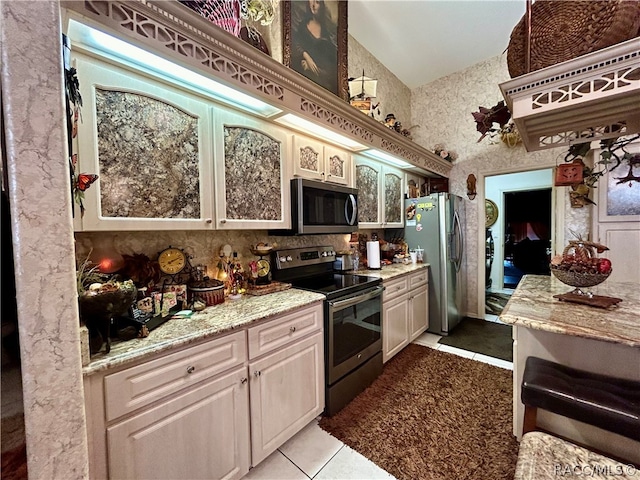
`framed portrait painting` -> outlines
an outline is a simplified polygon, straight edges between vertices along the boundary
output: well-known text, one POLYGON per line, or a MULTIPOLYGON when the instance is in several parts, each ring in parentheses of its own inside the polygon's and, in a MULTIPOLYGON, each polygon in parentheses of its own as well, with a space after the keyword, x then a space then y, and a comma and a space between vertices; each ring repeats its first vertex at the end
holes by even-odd
POLYGON ((348 100, 347 39, 347 1, 327 0, 293 0, 283 2, 283 29, 284 47, 283 52, 284 64, 308 78, 344 100, 348 100))

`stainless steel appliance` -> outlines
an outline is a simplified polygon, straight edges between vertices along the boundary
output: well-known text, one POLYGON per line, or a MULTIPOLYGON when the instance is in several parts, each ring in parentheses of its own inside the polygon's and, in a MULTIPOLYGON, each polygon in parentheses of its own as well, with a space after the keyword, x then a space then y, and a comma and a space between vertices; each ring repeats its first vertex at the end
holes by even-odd
POLYGON ((460 270, 464 252, 464 244, 460 218, 463 201, 460 197, 446 193, 437 193, 429 196, 405 200, 405 238, 410 250, 423 249, 424 262, 430 264, 429 273, 429 324, 428 331, 441 335, 448 335, 461 319, 463 284, 460 270))
POLYGON ((358 224, 357 189, 304 179, 296 178, 291 181, 292 209, 292 226, 294 234, 316 234, 349 233, 357 230, 358 224))
POLYGON ((351 252, 345 253, 340 253, 336 252, 335 259, 333 266, 334 270, 338 272, 345 272, 350 271, 354 269, 353 262, 353 258, 351 252))
POLYGON ((332 267, 336 257, 334 249, 328 246, 280 250, 274 253, 274 279, 292 283, 294 287, 322 293, 327 297, 324 304, 325 359, 325 413, 330 416, 336 413, 369 385, 382 372, 381 307, 382 290, 381 279, 354 274, 334 272, 332 267))

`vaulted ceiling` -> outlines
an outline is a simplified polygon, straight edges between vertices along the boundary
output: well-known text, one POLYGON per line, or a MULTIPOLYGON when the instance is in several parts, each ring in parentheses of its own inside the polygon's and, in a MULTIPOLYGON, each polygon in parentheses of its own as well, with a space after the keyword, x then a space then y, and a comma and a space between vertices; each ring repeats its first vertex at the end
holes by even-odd
POLYGON ((348 0, 348 32, 405 84, 412 89, 439 78, 464 69, 481 61, 500 54, 507 48, 512 30, 525 13, 526 0, 348 0))

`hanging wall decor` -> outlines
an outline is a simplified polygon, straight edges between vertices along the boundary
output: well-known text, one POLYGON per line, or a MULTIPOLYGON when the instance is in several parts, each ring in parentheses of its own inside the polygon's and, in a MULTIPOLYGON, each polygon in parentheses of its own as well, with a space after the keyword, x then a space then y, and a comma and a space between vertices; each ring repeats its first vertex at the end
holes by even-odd
POLYGON ((284 29, 283 35, 284 43, 284 64, 318 84, 346 101, 349 97, 348 89, 347 50, 347 1, 326 0, 318 2, 300 1, 287 1, 283 2, 284 19, 283 23, 284 29))

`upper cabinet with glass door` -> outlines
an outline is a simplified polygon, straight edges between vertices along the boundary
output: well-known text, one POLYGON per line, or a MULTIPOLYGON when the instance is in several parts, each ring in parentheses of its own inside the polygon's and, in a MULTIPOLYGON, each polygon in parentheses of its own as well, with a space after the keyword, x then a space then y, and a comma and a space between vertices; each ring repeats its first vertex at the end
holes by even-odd
POLYGON ((346 151, 323 143, 317 140, 296 133, 293 137, 293 153, 294 175, 299 177, 340 184, 349 186, 353 186, 351 171, 352 171, 352 162, 351 155, 346 151))
POLYGON ((358 191, 359 225, 362 228, 402 228, 404 224, 403 210, 404 206, 404 173, 400 170, 374 160, 366 159, 358 156, 355 158, 356 184, 358 191))
POLYGON ((99 179, 83 193, 85 211, 81 222, 83 230, 163 230, 212 228, 213 213, 210 128, 210 117, 207 104, 199 98, 161 80, 146 76, 139 72, 111 64, 84 53, 75 52, 76 67, 83 103, 78 130, 78 171, 82 173, 96 173, 99 179))
POLYGON ((220 107, 213 109, 214 125, 214 152, 216 176, 216 229, 291 229, 290 173, 285 161, 285 152, 290 151, 290 133, 281 127, 220 107))

